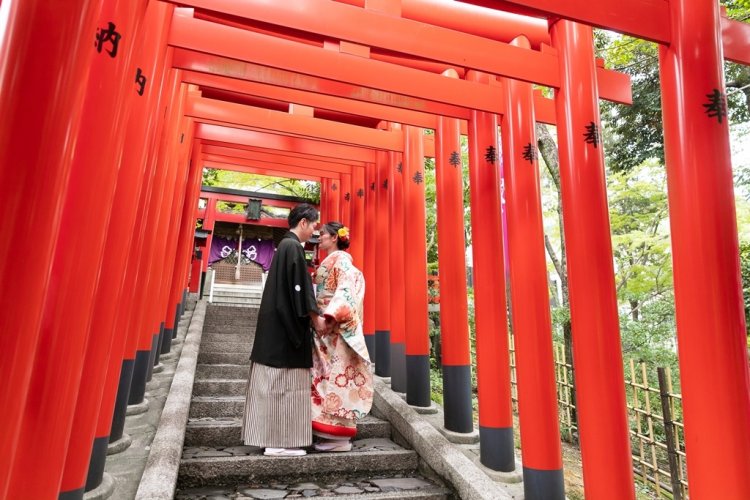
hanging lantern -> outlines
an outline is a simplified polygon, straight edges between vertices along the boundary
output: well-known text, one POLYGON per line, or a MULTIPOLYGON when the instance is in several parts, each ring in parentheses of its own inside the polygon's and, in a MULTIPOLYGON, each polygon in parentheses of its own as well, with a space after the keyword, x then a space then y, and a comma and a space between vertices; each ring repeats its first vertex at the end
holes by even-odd
POLYGON ((259 220, 261 217, 261 213, 262 199, 255 199, 249 198, 246 211, 246 219, 251 220, 259 220))

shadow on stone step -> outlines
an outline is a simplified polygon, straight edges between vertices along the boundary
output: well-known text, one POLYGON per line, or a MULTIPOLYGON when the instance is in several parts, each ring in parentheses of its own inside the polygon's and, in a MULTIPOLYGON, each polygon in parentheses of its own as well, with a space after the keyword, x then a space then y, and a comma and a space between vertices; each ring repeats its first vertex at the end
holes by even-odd
POLYGON ((313 498, 362 499, 404 499, 408 498, 431 499, 443 499, 450 498, 450 491, 416 474, 405 475, 399 474, 394 476, 371 476, 361 475, 344 477, 334 481, 324 481, 252 483, 242 484, 235 487, 208 487, 180 490, 176 494, 175 499, 194 500, 208 498, 243 498, 266 499, 297 498, 313 498))

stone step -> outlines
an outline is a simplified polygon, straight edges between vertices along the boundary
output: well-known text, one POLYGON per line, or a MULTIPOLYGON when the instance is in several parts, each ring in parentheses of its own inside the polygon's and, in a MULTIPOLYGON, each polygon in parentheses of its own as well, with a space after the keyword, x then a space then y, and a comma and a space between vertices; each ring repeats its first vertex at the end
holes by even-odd
POLYGON ((206 319, 209 323, 215 321, 251 319, 258 316, 259 308, 250 308, 226 306, 222 304, 210 304, 214 309, 214 313, 206 316, 206 319))
POLYGON ((230 313, 224 313, 223 311, 219 311, 205 318, 206 322, 210 323, 218 321, 229 321, 250 320, 258 317, 258 309, 246 308, 223 307, 220 305, 213 305, 217 310, 225 309, 231 311, 230 313), (238 310, 242 312, 237 313, 238 310))
POLYGON ((239 295, 215 295, 213 298, 213 303, 222 304, 232 303, 248 305, 254 305, 255 307, 259 307, 261 300, 260 298, 250 297, 239 295))
POLYGON ((206 315, 206 319, 212 321, 219 319, 227 319, 250 318, 257 316, 260 308, 235 307, 227 306, 220 304, 209 304, 209 307, 212 307, 212 313, 206 315))
MULTIPOLYGON (((246 339, 255 336, 255 322, 252 323, 238 323, 235 325, 220 325, 204 327, 203 330, 203 335, 207 337, 216 336, 220 336, 224 341, 223 335, 242 335, 246 339)), ((206 342, 205 338, 203 341, 206 342)))
POLYGON ((263 287, 261 281, 256 283, 248 284, 237 284, 215 283, 213 284, 214 289, 230 290, 234 290, 247 291, 247 290, 254 291, 262 291, 263 287))
POLYGON ((249 369, 247 365, 226 364, 198 364, 196 371, 196 379, 238 379, 247 380, 249 373, 249 369))
POLYGON ((228 352, 245 353, 248 355, 250 354, 252 342, 207 342, 201 341, 200 352, 204 352, 208 353, 215 352, 228 352))
POLYGON ((248 307, 252 306, 255 307, 259 307, 261 300, 260 298, 249 297, 239 296, 234 296, 214 295, 212 299, 212 303, 216 303, 226 305, 230 304, 234 307, 241 307, 243 306, 248 307))
POLYGON ((249 322, 256 321, 258 316, 256 312, 257 310, 246 308, 246 310, 254 312, 253 314, 241 315, 215 315, 211 318, 207 318, 203 324, 210 325, 226 323, 232 323, 249 322))
MULTIPOLYGON (((211 332, 204 331, 201 339, 201 343, 218 342, 250 343, 253 341, 254 334, 250 332, 246 331, 242 333, 233 333, 211 332)), ((236 331, 242 332, 242 328, 238 327, 236 331)))
POLYGON ((256 303, 241 302, 234 300, 230 301, 223 301, 213 302, 216 304, 234 308, 242 308, 257 309, 260 302, 256 303))
POLYGON ((238 297, 251 298, 261 300, 262 292, 255 290, 245 290, 223 289, 216 289, 215 287, 213 294, 214 300, 217 296, 228 297, 238 297))
POLYGON ((246 393, 247 381, 237 379, 233 380, 225 379, 205 379, 201 380, 195 380, 193 386, 193 396, 244 396, 246 393))
MULTIPOLYGON (((239 412, 236 417, 202 418, 191 418, 187 423, 184 446, 191 447, 206 446, 210 447, 225 446, 235 446, 241 444, 241 415, 244 402, 244 397, 239 406, 239 412)), ((357 439, 386 438, 391 437, 391 427, 389 422, 368 415, 357 424, 357 439)))
POLYGON ((231 326, 244 326, 250 328, 254 328, 257 323, 257 316, 252 317, 221 318, 216 318, 210 322, 204 322, 204 331, 213 328, 231 326))
POLYGON ((254 327, 257 323, 257 315, 252 317, 221 318, 216 318, 210 322, 204 321, 204 331, 210 329, 219 327, 232 326, 241 326, 254 327))
POLYGON ((206 325, 204 322, 204 327, 203 329, 204 335, 212 333, 229 334, 248 334, 256 330, 257 320, 253 319, 251 320, 247 320, 218 323, 211 325, 206 325))
POLYGON ((252 316, 245 316, 223 317, 215 317, 210 321, 204 321, 204 326, 207 326, 211 327, 216 326, 220 326, 226 324, 255 324, 257 321, 257 314, 252 316))
POLYGON ((261 448, 246 446, 239 446, 223 448, 189 447, 183 450, 178 484, 181 488, 220 484, 225 485, 241 484, 250 481, 276 478, 285 482, 298 481, 325 480, 360 473, 393 475, 415 471, 418 465, 418 456, 415 451, 403 449, 388 439, 374 438, 353 441, 353 451, 341 453, 319 453, 313 452, 301 457, 263 457, 261 448))
POLYGON ((225 306, 216 306, 209 304, 208 305, 208 309, 205 311, 210 314, 211 314, 215 312, 227 313, 232 314, 232 313, 239 314, 246 314, 245 312, 241 311, 232 310, 232 309, 225 306))
POLYGON ((242 415, 244 407, 245 395, 240 396, 226 396, 222 397, 214 396, 193 396, 190 407, 189 414, 189 418, 218 418, 225 417, 238 418, 242 415))
POLYGON ((214 297, 221 295, 222 296, 230 296, 251 297, 261 299, 263 291, 259 289, 242 289, 218 288, 215 287, 213 290, 214 297))
POLYGON ((198 364, 228 364, 245 365, 249 364, 249 354, 232 352, 204 352, 200 351, 198 355, 198 364))
POLYGON ((207 306, 206 320, 210 321, 217 318, 244 318, 257 316, 259 308, 252 308, 234 307, 223 304, 209 304, 207 306))
POLYGON ((235 487, 208 487, 178 490, 175 498, 181 500, 211 498, 252 498, 275 499, 287 498, 287 495, 320 498, 334 498, 346 500, 369 499, 413 499, 434 500, 450 498, 450 491, 416 474, 407 474, 400 477, 347 476, 334 481, 311 481, 293 484, 245 484, 235 487))

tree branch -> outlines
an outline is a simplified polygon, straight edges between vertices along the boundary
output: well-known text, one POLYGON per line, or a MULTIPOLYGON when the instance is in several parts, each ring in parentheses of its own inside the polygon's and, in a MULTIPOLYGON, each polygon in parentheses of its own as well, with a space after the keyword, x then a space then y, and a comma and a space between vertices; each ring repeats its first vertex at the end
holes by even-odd
MULTIPOLYGON (((559 161, 557 146, 552 136, 546 126, 542 124, 537 124, 536 129, 538 146, 548 172, 556 188, 557 202, 555 209, 557 213, 561 247, 560 254, 559 265, 555 266, 561 281, 562 295, 563 305, 567 305, 569 301, 568 285, 563 216, 562 197, 560 182, 559 161)), ((546 234, 545 237, 545 245, 551 258, 554 254, 554 250, 546 234)))
POLYGON ((562 264, 560 260, 557 256, 554 248, 548 235, 546 233, 544 236, 545 247, 549 256, 552 261, 558 276, 562 277, 564 273, 564 269, 562 268, 562 264))

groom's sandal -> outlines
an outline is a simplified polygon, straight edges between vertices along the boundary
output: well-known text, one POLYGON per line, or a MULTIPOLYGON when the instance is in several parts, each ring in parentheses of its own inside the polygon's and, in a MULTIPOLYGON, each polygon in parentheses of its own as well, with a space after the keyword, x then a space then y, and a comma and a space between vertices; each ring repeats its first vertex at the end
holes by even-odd
POLYGON ((269 456, 302 456, 306 455, 306 451, 304 449, 296 448, 265 448, 264 455, 269 456))

